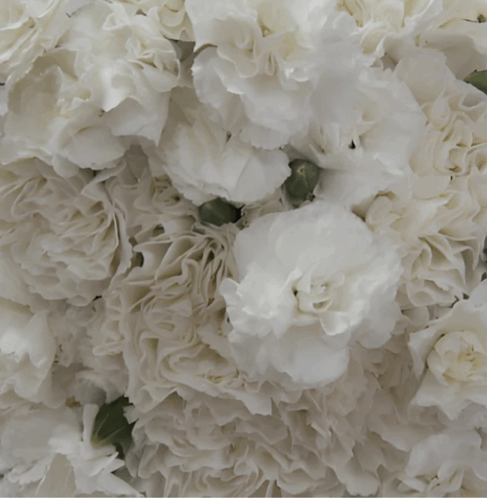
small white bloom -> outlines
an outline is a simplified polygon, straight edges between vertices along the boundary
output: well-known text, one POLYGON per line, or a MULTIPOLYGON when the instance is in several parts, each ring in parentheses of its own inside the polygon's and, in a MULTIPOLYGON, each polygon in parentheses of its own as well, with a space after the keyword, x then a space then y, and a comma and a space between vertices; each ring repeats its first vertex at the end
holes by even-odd
POLYGON ((431 322, 427 328, 411 335, 409 344, 415 363, 416 373, 420 374, 426 368, 425 376, 414 400, 416 404, 423 406, 439 406, 451 420, 456 419, 462 410, 473 402, 487 406, 487 339, 485 335, 487 324, 487 282, 482 282, 471 295, 470 299, 457 302, 449 312, 440 318, 431 322))
POLYGON ((69 20, 65 12, 66 0, 37 0, 33 2, 29 0, 2 0, 0 7, 0 82, 4 83, 8 80, 16 80, 24 75, 28 71, 35 59, 45 51, 52 49, 69 26, 69 20))
POLYGON ((112 445, 96 448, 90 443, 94 420, 98 410, 97 405, 85 405, 83 409, 83 426, 81 427, 74 412, 70 409, 63 407, 57 410, 24 407, 11 415, 6 422, 2 435, 0 458, 0 465, 8 480, 23 485, 33 483, 37 485, 36 496, 53 496, 53 492, 66 496, 75 496, 95 493, 110 496, 140 496, 137 491, 112 473, 123 466, 124 462, 117 458, 118 453, 112 445))
POLYGON ((358 32, 362 39, 362 47, 365 53, 372 53, 378 58, 382 57, 385 52, 393 52, 398 45, 403 47, 407 43, 413 45, 415 37, 442 11, 442 0, 415 0, 407 2, 403 0, 337 0, 337 9, 349 13, 356 23, 358 32))
POLYGON ((47 323, 47 312, 32 313, 27 306, 22 306, 4 299, 0 299, 0 315, 2 319, 2 325, 0 335, 0 406, 7 407, 14 404, 20 398, 34 402, 40 402, 50 405, 57 402, 51 388, 51 368, 55 357, 56 345, 54 336, 47 323))
POLYGON ((79 168, 103 169, 114 167, 128 147, 122 137, 135 135, 158 144, 167 115, 170 90, 176 85, 179 72, 179 63, 174 45, 162 35, 155 20, 135 13, 136 7, 129 11, 120 3, 92 2, 73 13, 70 30, 60 40, 57 48, 37 59, 30 71, 9 88, 8 109, 4 125, 4 135, 0 142, 3 163, 22 157, 38 157, 52 164, 62 176, 72 176, 79 168))
POLYGON ((0 178, 0 203, 1 207, 0 246, 3 257, 13 264, 11 271, 17 274, 30 290, 48 300, 67 299, 78 305, 86 305, 107 286, 111 277, 119 271, 124 271, 130 264, 130 248, 123 231, 123 219, 120 212, 113 206, 103 184, 85 170, 70 178, 59 177, 47 164, 35 159, 28 159, 4 166, 0 178))
POLYGON ((185 5, 185 0, 122 0, 128 3, 132 3, 136 8, 141 10, 149 17, 156 19, 159 24, 161 31, 169 40, 194 41, 194 35, 192 25, 186 12, 185 5))
POLYGON ((212 107, 226 129, 255 146, 271 149, 286 144, 291 136, 306 127, 311 113, 311 97, 322 75, 332 91, 326 98, 332 99, 342 95, 343 87, 349 85, 348 76, 353 76, 355 66, 361 57, 359 45, 350 35, 353 24, 345 15, 334 11, 332 2, 289 0, 278 2, 270 0, 217 0, 186 0, 186 9, 193 25, 197 49, 204 48, 196 57, 192 69, 196 92, 203 103, 212 107))
MULTIPOLYGON (((162 135, 160 144, 155 154, 148 154, 153 175, 158 178, 166 173, 181 194, 198 205, 215 198, 220 197, 236 203, 249 203, 258 201, 275 191, 285 180, 291 172, 286 154, 279 150, 271 150, 258 149, 243 141, 237 136, 231 135, 223 128, 209 118, 207 110, 200 105, 190 110, 198 116, 191 122, 180 122, 175 118, 169 121, 162 135)), ((180 109, 175 109, 172 114, 181 113, 180 109)), ((183 90, 182 96, 187 94, 190 90, 183 90)), ((187 105, 187 101, 183 100, 182 105, 187 105)))
POLYGON ((348 207, 371 199, 380 191, 399 191, 407 189, 410 171, 408 162, 424 130, 425 119, 416 101, 407 86, 391 73, 375 68, 366 68, 360 71, 355 92, 337 114, 337 119, 333 120, 318 105, 314 109, 313 118, 309 130, 304 134, 294 137, 291 142, 293 147, 325 170, 320 182, 314 193, 317 197, 336 202, 348 207))
POLYGON ((482 496, 485 492, 487 481, 487 453, 481 449, 482 439, 476 431, 452 430, 431 436, 416 445, 410 453, 409 461, 403 472, 397 476, 402 482, 398 488, 399 496, 482 496))
POLYGON ((227 303, 227 309, 233 328, 229 338, 237 366, 252 377, 276 381, 291 389, 321 386, 337 379, 348 368, 348 344, 356 342, 371 348, 378 347, 385 343, 393 331, 399 312, 394 300, 401 267, 395 247, 379 237, 375 237, 359 218, 337 205, 321 201, 316 201, 297 210, 263 216, 238 234, 234 246, 238 270, 237 281, 229 279, 223 281, 219 289, 227 303))

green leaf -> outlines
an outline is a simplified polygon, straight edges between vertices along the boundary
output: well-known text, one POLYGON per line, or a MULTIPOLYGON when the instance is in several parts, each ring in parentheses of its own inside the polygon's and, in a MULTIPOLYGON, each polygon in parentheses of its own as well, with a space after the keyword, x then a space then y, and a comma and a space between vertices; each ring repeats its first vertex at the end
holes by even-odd
POLYGON ((481 91, 487 94, 487 69, 482 71, 475 71, 468 76, 465 80, 468 83, 474 86, 481 91))
POLYGON ((239 211, 235 206, 222 199, 218 198, 204 203, 198 207, 198 212, 201 223, 208 223, 217 226, 222 226, 223 224, 236 222, 239 218, 239 211))
POLYGON ((115 445, 122 458, 132 439, 132 429, 135 423, 129 424, 124 415, 124 407, 131 405, 128 398, 122 396, 108 404, 103 404, 96 415, 91 439, 91 443, 95 446, 102 446, 110 444, 115 445))

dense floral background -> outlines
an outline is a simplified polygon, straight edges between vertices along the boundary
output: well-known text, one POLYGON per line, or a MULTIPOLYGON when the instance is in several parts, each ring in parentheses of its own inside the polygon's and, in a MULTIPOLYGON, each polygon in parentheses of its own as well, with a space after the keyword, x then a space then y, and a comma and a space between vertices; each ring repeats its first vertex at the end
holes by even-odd
POLYGON ((0 496, 486 496, 487 490, 487 146, 487 1, 479 0, 4 0, 0 1, 0 460, 0 496))

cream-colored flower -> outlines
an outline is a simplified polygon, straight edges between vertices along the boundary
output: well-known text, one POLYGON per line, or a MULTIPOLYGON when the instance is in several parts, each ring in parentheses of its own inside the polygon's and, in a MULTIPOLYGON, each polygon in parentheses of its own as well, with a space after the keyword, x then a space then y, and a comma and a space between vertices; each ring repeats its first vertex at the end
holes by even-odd
POLYGON ((385 72, 377 68, 363 68, 358 75, 356 92, 336 111, 336 118, 330 123, 327 109, 320 109, 319 105, 315 106, 312 120, 309 130, 304 134, 294 137, 291 142, 293 147, 325 170, 314 193, 319 198, 340 203, 347 207, 371 200, 380 191, 401 191, 407 189, 410 173, 409 160, 423 133, 425 119, 416 101, 407 86, 389 71, 385 72))
POLYGON ((174 40, 180 40, 186 42, 190 42, 194 41, 194 35, 192 25, 185 9, 185 0, 121 0, 124 2, 133 4, 138 9, 144 12, 147 16, 157 20, 162 33, 169 39, 174 40))
POLYGON ((416 365, 416 373, 420 374, 425 367, 425 376, 414 400, 416 404, 423 406, 439 406, 451 420, 456 419, 462 410, 473 402, 487 406, 487 339, 485 332, 487 325, 487 286, 484 281, 474 290, 469 299, 457 302, 449 312, 440 318, 431 322, 427 328, 411 335, 409 343, 416 365))
POLYGON ((272 193, 282 185, 291 172, 287 156, 283 151, 259 149, 241 140, 238 136, 229 134, 222 126, 211 120, 207 109, 203 106, 195 104, 188 113, 187 119, 181 119, 189 102, 198 102, 194 94, 184 98, 193 92, 187 88, 173 93, 174 106, 170 110, 170 116, 159 145, 149 157, 152 174, 156 177, 168 175, 176 189, 189 200, 198 205, 218 197, 237 203, 250 203, 258 201, 272 193), (179 106, 175 101, 179 96, 179 106))
POLYGON ((51 369, 55 358, 56 346, 54 335, 47 322, 47 312, 32 313, 27 306, 23 306, 5 299, 0 299, 0 311, 2 318, 2 327, 0 335, 0 408, 9 408, 24 400, 52 405, 59 401, 56 397, 51 384, 51 369))
POLYGON ((3 257, 12 264, 11 271, 15 272, 31 291, 48 300, 66 299, 76 305, 85 305, 101 293, 115 274, 128 268, 131 256, 129 244, 123 231, 123 220, 120 213, 112 204, 103 184, 86 171, 81 171, 75 176, 68 179, 60 177, 47 164, 35 159, 27 159, 3 166, 0 178, 0 249, 3 257))
POLYGON ((73 410, 65 407, 55 410, 51 410, 44 407, 34 407, 24 406, 11 414, 7 420, 1 437, 0 466, 8 481, 23 485, 36 484, 36 496, 53 496, 54 493, 66 496, 100 495, 107 496, 141 496, 137 491, 112 473, 123 466, 123 461, 117 458, 118 454, 113 444, 97 448, 91 444, 91 436, 95 417, 98 411, 97 405, 84 405, 81 424, 73 410))
POLYGON ((413 44, 415 37, 442 11, 442 0, 414 0, 410 1, 398 0, 337 0, 336 6, 339 11, 347 12, 354 20, 357 26, 357 30, 361 37, 362 47, 365 53, 372 53, 379 58, 383 56, 385 52, 394 51, 397 45, 401 46, 405 43, 413 44))
POLYGON ((136 7, 117 3, 93 2, 75 11, 72 17, 70 30, 62 37, 57 47, 38 59, 28 73, 10 88, 8 99, 8 110, 4 125, 4 135, 0 141, 2 163, 20 158, 36 156, 51 163, 61 175, 70 176, 79 168, 103 169, 115 166, 128 147, 123 137, 133 135, 158 143, 167 115, 170 90, 176 85, 179 72, 179 63, 174 45, 162 35, 155 20, 135 13, 136 7))
POLYGON ((394 300, 401 268, 395 248, 380 237, 376 238, 359 218, 337 205, 320 200, 293 211, 264 215, 238 234, 233 248, 238 266, 237 278, 223 280, 220 290, 227 304, 227 310, 233 329, 228 337, 237 366, 253 378, 271 380, 291 390, 322 386, 339 378, 347 368, 349 357, 348 345, 357 342, 367 347, 375 348, 385 343, 393 331, 398 315, 398 307, 394 300))
POLYGON ((475 431, 469 431, 465 430, 447 430, 440 434, 431 436, 420 442, 414 447, 410 454, 408 463, 403 472, 398 474, 397 478, 400 483, 396 490, 398 496, 482 496, 485 492, 485 488, 487 484, 487 453, 481 447, 482 441, 480 435, 475 431))
POLYGON ((44 51, 52 49, 69 26, 69 19, 65 12, 66 0, 38 0, 34 2, 27 0, 3 0, 0 5, 0 82, 4 85, 8 79, 9 84, 21 77, 28 71, 32 64, 44 51))
POLYGON ((271 0, 185 0, 186 9, 193 25, 197 50, 202 49, 195 59, 192 69, 196 92, 203 103, 213 108, 215 116, 229 132, 257 147, 272 149, 286 144, 291 136, 307 126, 311 112, 311 97, 322 78, 321 87, 327 83, 328 99, 339 98, 346 87, 354 84, 353 72, 362 61, 358 43, 350 36, 353 24, 347 16, 334 11, 332 2, 289 0, 278 2, 271 0))
POLYGON ((270 401, 264 389, 260 391, 257 382, 246 382, 234 365, 225 335, 225 304, 218 292, 219 282, 235 271, 230 249, 236 230, 231 224, 221 230, 199 225, 192 232, 162 233, 136 245, 134 249, 144 257, 139 267, 135 266, 127 276, 115 278, 104 296, 105 318, 98 334, 93 333, 96 354, 122 355, 128 372, 128 383, 126 394, 137 408, 144 412, 154 407, 173 392, 199 391, 241 399, 258 412, 270 410, 270 401))

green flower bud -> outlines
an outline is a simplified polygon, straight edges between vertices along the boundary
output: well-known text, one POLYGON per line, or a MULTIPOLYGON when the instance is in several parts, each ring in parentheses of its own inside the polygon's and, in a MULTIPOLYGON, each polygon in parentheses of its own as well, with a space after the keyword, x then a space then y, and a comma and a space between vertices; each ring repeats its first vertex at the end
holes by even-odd
POLYGON ((131 403, 127 398, 123 396, 108 404, 103 404, 96 415, 91 438, 91 443, 95 446, 102 446, 110 444, 114 445, 122 458, 125 451, 132 441, 132 429, 135 423, 129 424, 124 415, 123 409, 131 403))
POLYGON ((239 211, 235 206, 222 199, 218 198, 204 203, 198 207, 198 212, 201 223, 208 223, 217 226, 221 226, 224 224, 236 222, 239 218, 239 211))
POLYGON ((478 89, 487 94, 487 69, 482 71, 475 71, 468 76, 465 80, 468 83, 474 86, 478 89))
POLYGON ((320 176, 320 168, 310 161, 302 159, 295 159, 289 163, 291 170, 291 174, 284 183, 284 187, 291 198, 299 199, 303 201, 311 194, 318 183, 320 176))

